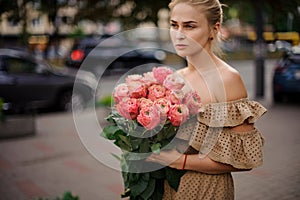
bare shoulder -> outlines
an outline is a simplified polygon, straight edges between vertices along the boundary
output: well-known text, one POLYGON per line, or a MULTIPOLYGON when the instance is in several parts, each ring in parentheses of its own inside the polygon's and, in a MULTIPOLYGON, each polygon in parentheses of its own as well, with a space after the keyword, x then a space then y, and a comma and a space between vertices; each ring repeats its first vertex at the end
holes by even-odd
POLYGON ((225 63, 222 63, 222 67, 220 69, 221 74, 226 92, 226 97, 227 101, 231 101, 247 97, 247 91, 242 78, 239 72, 235 69, 229 65, 225 63))

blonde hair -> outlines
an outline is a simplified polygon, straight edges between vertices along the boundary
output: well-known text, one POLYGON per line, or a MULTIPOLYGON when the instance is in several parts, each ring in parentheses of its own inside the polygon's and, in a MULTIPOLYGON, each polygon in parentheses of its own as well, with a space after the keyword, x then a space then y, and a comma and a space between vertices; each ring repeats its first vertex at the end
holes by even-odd
MULTIPOLYGON (((220 0, 171 0, 170 4, 169 2, 169 7, 171 11, 175 6, 176 5, 180 3, 186 3, 196 7, 201 7, 207 19, 209 27, 211 28, 215 26, 218 23, 222 24, 223 20, 223 13, 222 6, 225 6, 218 1, 220 0)), ((220 47, 220 43, 222 39, 221 36, 220 32, 214 35, 217 37, 212 42, 212 48, 213 52, 219 56, 223 56, 223 53, 220 47)))

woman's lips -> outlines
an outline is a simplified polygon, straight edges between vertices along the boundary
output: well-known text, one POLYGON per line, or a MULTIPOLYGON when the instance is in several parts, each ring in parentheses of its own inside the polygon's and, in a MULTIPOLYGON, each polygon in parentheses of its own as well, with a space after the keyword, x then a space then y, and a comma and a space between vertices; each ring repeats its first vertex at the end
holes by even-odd
POLYGON ((184 49, 188 46, 184 44, 176 44, 176 46, 175 44, 176 48, 182 50, 180 49, 184 49))

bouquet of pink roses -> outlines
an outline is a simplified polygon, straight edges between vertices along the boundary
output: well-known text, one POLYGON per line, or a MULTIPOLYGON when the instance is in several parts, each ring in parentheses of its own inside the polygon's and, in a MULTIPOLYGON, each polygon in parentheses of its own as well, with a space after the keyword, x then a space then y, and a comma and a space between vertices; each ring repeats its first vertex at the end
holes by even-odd
POLYGON ((113 95, 115 104, 111 113, 107 118, 109 124, 103 128, 102 136, 110 140, 113 140, 115 145, 121 148, 123 153, 121 158, 120 158, 125 189, 124 197, 130 196, 130 199, 161 199, 163 194, 163 183, 165 179, 176 191, 178 186, 180 178, 185 172, 166 167, 156 170, 147 169, 150 165, 139 161, 144 161, 149 153, 159 153, 161 149, 168 149, 173 147, 170 144, 175 136, 180 125, 186 121, 191 116, 199 113, 201 106, 200 96, 196 92, 192 91, 184 92, 183 88, 185 83, 182 77, 168 67, 154 67, 151 72, 144 73, 143 75, 136 74, 127 76, 124 83, 117 85, 114 90, 113 95))

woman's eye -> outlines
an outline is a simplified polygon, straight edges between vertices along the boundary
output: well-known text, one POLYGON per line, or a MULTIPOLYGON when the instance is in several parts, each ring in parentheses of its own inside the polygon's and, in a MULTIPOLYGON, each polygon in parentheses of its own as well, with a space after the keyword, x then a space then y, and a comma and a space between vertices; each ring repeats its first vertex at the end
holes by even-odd
POLYGON ((190 29, 195 28, 191 25, 186 25, 185 28, 190 29))
POLYGON ((177 28, 178 27, 177 24, 171 24, 169 25, 173 28, 177 28))

